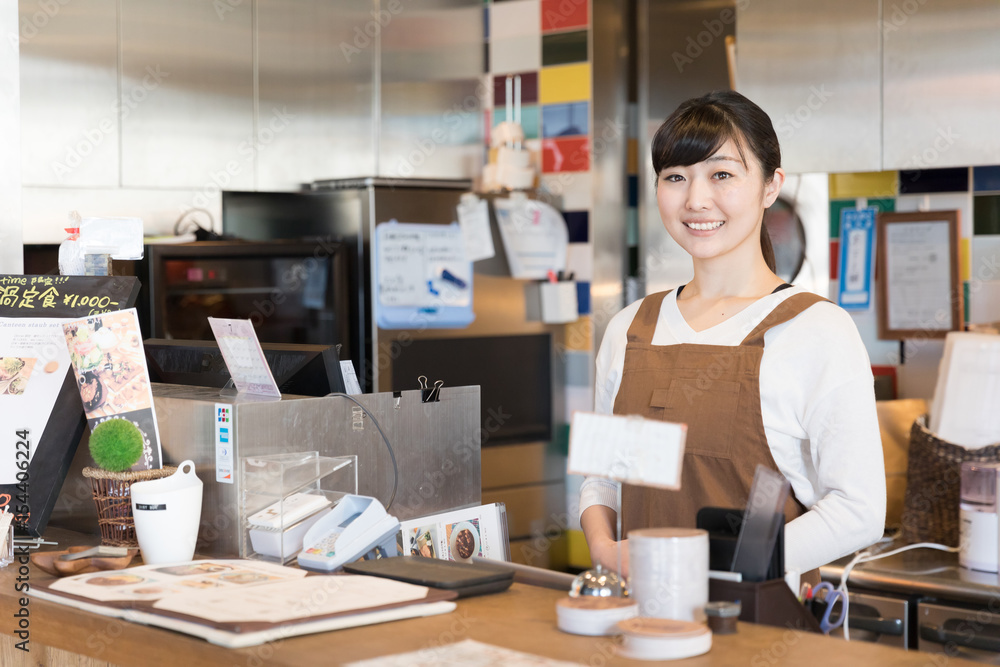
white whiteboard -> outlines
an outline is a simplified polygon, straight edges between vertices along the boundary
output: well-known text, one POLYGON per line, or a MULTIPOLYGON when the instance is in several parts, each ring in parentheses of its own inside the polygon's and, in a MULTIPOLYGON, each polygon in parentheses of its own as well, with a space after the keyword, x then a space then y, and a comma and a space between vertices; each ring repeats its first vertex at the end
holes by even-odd
POLYGON ((432 306, 436 305, 463 306, 471 303, 472 264, 467 260, 461 230, 457 225, 433 225, 390 222, 378 226, 376 237, 376 259, 378 270, 378 285, 379 303, 388 306, 432 306), (455 278, 467 287, 462 287, 448 276, 455 278))

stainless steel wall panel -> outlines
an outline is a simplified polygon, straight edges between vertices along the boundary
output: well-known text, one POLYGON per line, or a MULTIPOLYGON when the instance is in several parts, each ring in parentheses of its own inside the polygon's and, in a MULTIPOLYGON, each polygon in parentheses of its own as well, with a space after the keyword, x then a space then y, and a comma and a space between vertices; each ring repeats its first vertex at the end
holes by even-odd
POLYGON ((475 176, 482 165, 482 111, 487 95, 483 80, 483 4, 475 0, 409 0, 404 3, 390 0, 379 5, 385 23, 380 32, 380 117, 377 171, 379 175, 391 178, 466 178, 475 176))
POLYGON ((592 38, 593 42, 593 118, 591 123, 593 154, 592 160, 594 184, 591 220, 601 222, 591 226, 594 274, 591 283, 591 309, 594 328, 593 349, 599 349, 608 322, 624 305, 624 281, 627 270, 626 227, 625 175, 628 170, 626 162, 627 152, 628 47, 625 21, 628 14, 625 0, 594 0, 592 7, 594 14, 592 38))
MULTIPOLYGON (((12 274, 23 273, 23 253, 21 207, 21 176, 20 163, 21 143, 19 132, 21 121, 21 109, 19 51, 15 48, 7 48, 0 52, 0 128, 3 128, 4 160, 0 161, 0 201, 5 202, 0 211, 0 272, 12 274)), ((19 20, 17 5, 5 4, 0 9, 0 35, 17 35, 19 20)))
POLYGON ((71 3, 41 2, 37 0, 23 0, 19 3, 21 66, 21 140, 26 148, 21 155, 21 175, 25 185, 42 185, 96 187, 116 187, 119 181, 118 29, 116 0, 79 0, 71 3))
POLYGON ((739 4, 736 33, 737 69, 737 89, 759 104, 771 117, 781 143, 783 167, 790 173, 823 172, 876 171, 881 168, 881 68, 879 0, 844 0, 834 3, 805 3, 794 0, 758 0, 739 4))
POLYGON ((372 13, 373 3, 354 0, 257 0, 258 96, 258 126, 262 133, 278 110, 286 109, 292 121, 266 145, 262 144, 257 155, 257 188, 263 190, 286 190, 319 179, 375 174, 374 113, 374 72, 376 41, 372 34, 382 30, 372 13))
POLYGON ((913 169, 996 164, 1000 161, 1000 60, 1000 5, 994 0, 923 0, 912 3, 885 3, 883 7, 884 99, 883 122, 885 169, 913 169))
POLYGON ((690 257, 665 231, 659 216, 655 194, 655 179, 649 157, 651 140, 660 124, 684 100, 729 86, 725 49, 725 36, 734 32, 735 4, 732 0, 695 0, 683 2, 663 2, 659 0, 639 0, 638 10, 639 126, 639 223, 640 276, 645 280, 646 294, 675 287, 689 280, 693 271, 690 257), (714 36, 705 24, 715 27, 719 34, 714 36))
MULTIPOLYGON (((251 2, 234 3, 193 0, 130 0, 121 4, 121 27, 122 185, 128 187, 192 187, 212 194, 219 189, 253 189, 253 157, 259 141, 254 134, 254 82, 251 2)), ((291 122, 286 117, 277 122, 291 122)))

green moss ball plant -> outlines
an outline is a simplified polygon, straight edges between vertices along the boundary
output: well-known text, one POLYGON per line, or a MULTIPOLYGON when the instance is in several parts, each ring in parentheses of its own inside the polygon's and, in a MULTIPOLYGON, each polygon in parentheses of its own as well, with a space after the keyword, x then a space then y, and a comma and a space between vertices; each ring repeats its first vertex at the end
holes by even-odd
POLYGON ((101 423, 92 431, 89 444, 90 452, 95 462, 100 468, 112 472, 119 472, 129 470, 141 457, 143 453, 143 435, 137 426, 128 420, 119 418, 112 418, 101 423))

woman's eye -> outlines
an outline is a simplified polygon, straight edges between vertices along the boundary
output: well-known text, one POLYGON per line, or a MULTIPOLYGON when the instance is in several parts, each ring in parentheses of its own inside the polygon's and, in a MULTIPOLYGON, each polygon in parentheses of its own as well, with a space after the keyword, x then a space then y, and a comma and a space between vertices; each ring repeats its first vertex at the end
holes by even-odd
POLYGON ((726 172, 722 171, 724 172, 718 172, 714 174, 714 178, 719 179, 717 180, 722 180, 730 178, 732 176, 730 173, 726 172))
POLYGON ((680 174, 667 174, 662 177, 662 180, 669 182, 678 182, 684 179, 680 174))

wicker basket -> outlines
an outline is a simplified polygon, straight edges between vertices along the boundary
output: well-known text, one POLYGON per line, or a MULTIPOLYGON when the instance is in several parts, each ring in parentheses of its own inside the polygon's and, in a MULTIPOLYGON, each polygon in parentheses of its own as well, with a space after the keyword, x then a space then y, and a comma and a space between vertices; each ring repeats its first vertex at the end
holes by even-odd
POLYGON ((906 491, 902 519, 902 540, 911 543, 927 541, 953 546, 959 545, 959 517, 961 466, 965 461, 986 462, 1000 462, 1000 444, 974 449, 969 449, 939 439, 927 429, 927 415, 916 419, 911 427, 906 491))
POLYGON ((138 547, 131 504, 130 488, 132 483, 167 477, 177 471, 176 467, 166 466, 162 468, 138 471, 110 472, 102 469, 87 467, 83 469, 83 475, 91 480, 93 497, 97 507, 99 527, 103 545, 112 546, 138 547))

